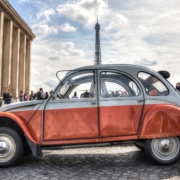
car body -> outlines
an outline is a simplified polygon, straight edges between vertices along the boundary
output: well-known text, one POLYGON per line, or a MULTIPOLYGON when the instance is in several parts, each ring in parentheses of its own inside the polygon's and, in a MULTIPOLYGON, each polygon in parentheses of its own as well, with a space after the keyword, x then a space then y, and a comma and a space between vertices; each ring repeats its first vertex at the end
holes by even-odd
POLYGON ((156 72, 148 68, 134 65, 123 65, 118 64, 114 65, 100 65, 84 67, 69 71, 62 79, 54 90, 52 95, 47 100, 37 100, 26 102, 15 103, 0 108, 0 166, 12 166, 22 156, 23 152, 29 150, 36 156, 42 156, 41 149, 55 146, 72 147, 75 145, 106 145, 115 143, 132 141, 140 148, 145 150, 150 159, 159 164, 172 164, 179 160, 180 156, 180 144, 179 140, 180 132, 180 96, 173 87, 167 80, 169 73, 165 71, 156 72))

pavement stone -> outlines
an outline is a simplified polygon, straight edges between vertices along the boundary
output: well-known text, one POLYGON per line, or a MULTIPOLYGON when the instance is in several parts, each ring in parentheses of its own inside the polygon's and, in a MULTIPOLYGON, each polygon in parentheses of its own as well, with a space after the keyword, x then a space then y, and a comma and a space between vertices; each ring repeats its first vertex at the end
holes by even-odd
POLYGON ((169 166, 159 166, 149 161, 145 153, 139 150, 131 144, 108 147, 81 148, 77 149, 57 150, 54 151, 50 150, 43 150, 44 156, 42 159, 36 158, 32 155, 22 158, 16 166, 8 168, 0 168, 0 180, 55 180, 121 180, 164 180, 162 179, 171 180, 180 180, 180 161, 173 165, 169 166))

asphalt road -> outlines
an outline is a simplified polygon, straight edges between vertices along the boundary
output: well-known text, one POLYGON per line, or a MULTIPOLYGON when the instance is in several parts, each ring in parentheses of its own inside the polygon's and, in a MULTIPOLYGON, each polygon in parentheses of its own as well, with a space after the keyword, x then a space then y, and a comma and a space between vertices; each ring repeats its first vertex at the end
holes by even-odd
POLYGON ((21 180, 19 179, 28 180, 39 180, 43 179, 60 180, 97 180, 95 179, 104 180, 117 179, 121 180, 132 179, 139 179, 143 180, 150 179, 154 180, 159 179, 165 179, 180 180, 180 161, 174 165, 168 166, 159 166, 154 164, 149 161, 145 153, 139 150, 135 147, 130 144, 128 145, 124 145, 109 147, 84 148, 52 151, 48 150, 43 151, 44 155, 43 159, 38 159, 32 156, 24 157, 21 160, 16 166, 9 168, 0 168, 0 180, 21 180))

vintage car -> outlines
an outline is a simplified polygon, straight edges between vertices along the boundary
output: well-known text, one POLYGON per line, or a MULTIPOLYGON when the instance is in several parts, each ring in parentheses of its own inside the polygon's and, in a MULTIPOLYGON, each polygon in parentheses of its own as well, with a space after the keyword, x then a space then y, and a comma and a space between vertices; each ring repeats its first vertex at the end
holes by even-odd
POLYGON ((51 148, 56 147, 63 148, 116 145, 123 142, 134 142, 136 146, 145 151, 148 157, 157 164, 169 165, 177 162, 180 158, 180 96, 173 87, 166 79, 171 75, 166 71, 162 71, 156 72, 144 67, 133 65, 117 65, 99 65, 84 67, 68 71, 59 83, 49 98, 44 100, 37 100, 25 102, 14 103, 0 108, 0 167, 5 167, 12 166, 20 159, 22 155, 31 153, 37 157, 42 157, 42 148, 51 148))

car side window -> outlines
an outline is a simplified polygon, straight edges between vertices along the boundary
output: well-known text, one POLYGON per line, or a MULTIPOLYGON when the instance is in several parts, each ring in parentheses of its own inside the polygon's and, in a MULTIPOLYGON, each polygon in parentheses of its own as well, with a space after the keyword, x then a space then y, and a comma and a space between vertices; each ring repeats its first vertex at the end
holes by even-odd
POLYGON ((141 81, 145 89, 146 93, 150 96, 164 96, 168 95, 169 92, 167 88, 163 83, 163 82, 156 77, 148 73, 144 72, 139 72, 138 75, 138 77, 141 81))
POLYGON ((91 71, 87 71, 89 72, 81 72, 77 73, 74 75, 70 77, 64 81, 62 86, 60 88, 57 94, 57 98, 62 99, 76 99, 87 98, 91 98, 95 97, 95 90, 94 77, 94 73, 91 71))
POLYGON ((123 74, 112 72, 102 72, 100 73, 101 91, 101 96, 104 97, 121 97, 134 96, 138 96, 140 93, 139 89, 135 82, 130 78, 127 76, 123 74))

